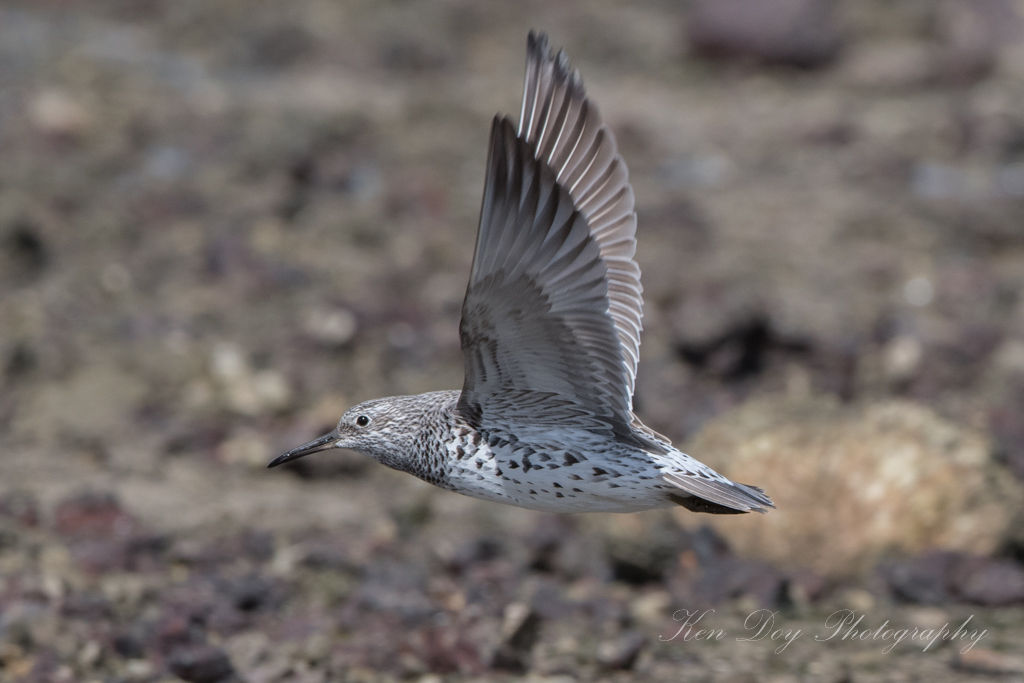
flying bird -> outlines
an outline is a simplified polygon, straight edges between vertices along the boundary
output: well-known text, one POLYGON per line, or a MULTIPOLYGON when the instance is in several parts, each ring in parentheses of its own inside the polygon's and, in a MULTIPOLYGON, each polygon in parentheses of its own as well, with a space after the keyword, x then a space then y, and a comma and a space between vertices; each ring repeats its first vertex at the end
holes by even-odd
POLYGON ((500 114, 493 119, 477 242, 459 329, 466 373, 462 389, 370 400, 348 409, 332 432, 291 450, 271 462, 270 467, 333 448, 351 449, 445 489, 486 500, 552 512, 632 512, 680 504, 691 511, 724 514, 766 511, 775 505, 762 489, 734 482, 672 446, 670 440, 645 426, 631 410, 643 317, 640 271, 634 259, 636 219, 633 192, 614 138, 563 51, 552 53, 546 34, 529 33, 525 85, 518 125, 500 114))

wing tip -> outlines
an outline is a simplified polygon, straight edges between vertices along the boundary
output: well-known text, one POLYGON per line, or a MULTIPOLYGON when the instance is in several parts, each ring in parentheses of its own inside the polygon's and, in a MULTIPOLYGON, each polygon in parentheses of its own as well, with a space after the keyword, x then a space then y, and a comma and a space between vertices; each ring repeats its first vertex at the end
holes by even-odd
POLYGON ((545 61, 551 52, 548 34, 544 31, 539 31, 532 29, 528 32, 527 45, 527 53, 528 57, 541 62, 545 61))

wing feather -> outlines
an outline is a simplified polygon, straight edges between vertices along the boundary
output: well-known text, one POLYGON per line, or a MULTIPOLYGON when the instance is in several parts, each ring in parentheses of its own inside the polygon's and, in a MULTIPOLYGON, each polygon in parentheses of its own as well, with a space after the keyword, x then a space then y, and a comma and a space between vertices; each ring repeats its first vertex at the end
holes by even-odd
POLYGON ((614 136, 585 92, 582 81, 563 52, 552 53, 546 35, 529 34, 526 75, 518 128, 496 117, 492 130, 490 153, 474 264, 460 328, 467 375, 459 410, 480 419, 498 415, 495 402, 535 395, 573 404, 578 421, 654 451, 664 450, 669 441, 642 425, 631 411, 642 324, 642 288, 636 254, 634 198, 626 166, 618 152, 614 136))
POLYGON ((599 244, 567 190, 558 183, 555 172, 542 160, 535 159, 532 145, 517 136, 510 121, 496 117, 492 129, 488 168, 474 263, 464 304, 460 332, 465 359, 466 378, 458 409, 477 420, 508 419, 508 396, 549 396, 551 400, 576 406, 574 414, 580 425, 627 439, 632 438, 630 399, 622 348, 617 339, 615 320, 623 306, 610 309, 609 270, 599 244))
POLYGON ((624 389, 631 400, 634 389, 642 322, 642 289, 639 269, 634 262, 636 221, 633 192, 629 183, 628 170, 618 151, 614 136, 602 119, 597 107, 586 95, 582 80, 563 52, 552 53, 546 35, 530 33, 528 42, 526 75, 518 136, 530 143, 535 157, 555 170, 557 183, 567 189, 575 207, 584 217, 604 259, 619 259, 608 266, 613 285, 609 289, 610 306, 617 340, 621 347, 626 381, 624 389))

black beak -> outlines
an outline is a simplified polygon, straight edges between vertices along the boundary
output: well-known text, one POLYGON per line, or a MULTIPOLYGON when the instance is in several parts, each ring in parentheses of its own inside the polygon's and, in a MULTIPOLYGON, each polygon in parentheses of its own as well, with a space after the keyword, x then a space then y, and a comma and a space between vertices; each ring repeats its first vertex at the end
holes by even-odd
POLYGON ((339 437, 337 433, 333 431, 332 432, 295 448, 274 459, 267 467, 272 468, 287 462, 301 458, 305 456, 332 448, 339 437))

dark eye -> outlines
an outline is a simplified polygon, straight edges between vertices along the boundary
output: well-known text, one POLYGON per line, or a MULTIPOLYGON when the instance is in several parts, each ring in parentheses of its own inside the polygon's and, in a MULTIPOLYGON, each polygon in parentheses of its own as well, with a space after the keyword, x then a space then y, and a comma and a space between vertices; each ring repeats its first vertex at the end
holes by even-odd
POLYGON ((360 427, 364 427, 368 425, 370 421, 369 417, 365 415, 359 415, 356 420, 356 425, 360 427))

